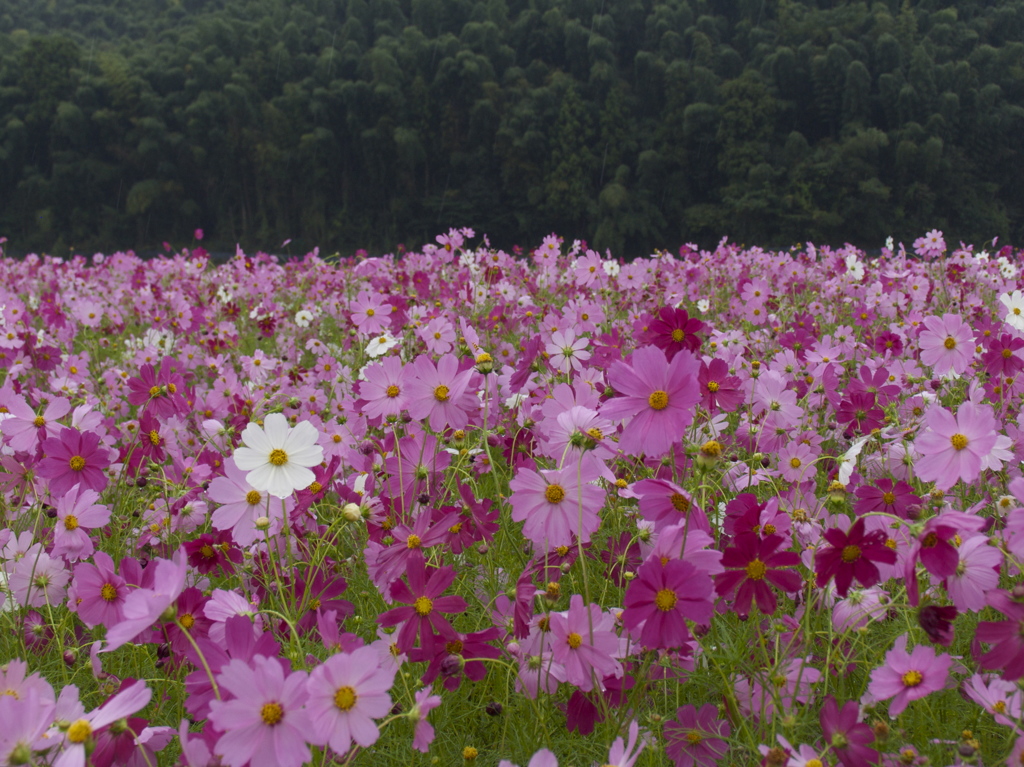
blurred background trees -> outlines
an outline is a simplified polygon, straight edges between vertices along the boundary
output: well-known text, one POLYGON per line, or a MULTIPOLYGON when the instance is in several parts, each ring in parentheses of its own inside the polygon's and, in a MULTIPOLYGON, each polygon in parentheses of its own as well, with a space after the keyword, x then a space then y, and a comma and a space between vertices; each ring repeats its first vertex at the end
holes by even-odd
POLYGON ((189 244, 195 228, 205 229, 208 247, 277 249, 288 238, 294 248, 391 250, 400 242, 414 248, 448 227, 472 226, 498 246, 536 242, 553 231, 629 257, 683 242, 714 243, 722 236, 782 248, 803 240, 877 247, 888 234, 906 242, 935 227, 950 240, 1024 239, 1024 0, 989 2, 790 0, 480 0, 48 0, 6 0, 0 15, 0 230, 15 250, 79 251, 189 244))

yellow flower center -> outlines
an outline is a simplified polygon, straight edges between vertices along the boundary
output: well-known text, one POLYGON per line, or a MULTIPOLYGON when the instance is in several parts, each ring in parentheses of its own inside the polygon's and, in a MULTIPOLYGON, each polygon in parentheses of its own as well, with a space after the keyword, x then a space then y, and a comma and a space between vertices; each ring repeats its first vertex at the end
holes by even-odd
POLYGON ((857 561, 861 555, 861 548, 855 545, 847 545, 842 549, 841 558, 844 563, 850 564, 857 561))
POLYGON ((265 704, 261 708, 260 715, 263 722, 270 726, 274 726, 280 723, 283 718, 284 712, 283 708, 278 702, 270 702, 265 704))
POLYGON ((156 430, 151 430, 148 435, 151 445, 155 446, 159 446, 161 440, 159 432, 156 430))
POLYGON ((1008 348, 1004 348, 1001 353, 1003 358, 1008 359, 1013 356, 1013 351, 1008 348))
POLYGON ((774 534, 776 531, 776 526, 770 523, 763 525, 762 531, 766 536, 774 534))
POLYGON ((194 616, 189 613, 184 613, 177 618, 181 624, 186 630, 191 628, 195 624, 195 620, 194 616))
POLYGON ((68 531, 73 531, 80 527, 76 516, 72 515, 66 515, 64 522, 65 529, 68 531))
POLYGON ((549 503, 556 504, 561 502, 565 496, 565 491, 560 485, 554 484, 549 484, 544 493, 546 499, 549 503))
POLYGON ((464 648, 464 644, 461 640, 456 640, 446 642, 445 647, 446 651, 450 654, 461 654, 464 648))
POLYGON ((599 440, 603 439, 604 435, 601 429, 594 427, 588 429, 586 434, 595 440, 599 440))
POLYGON ((817 759, 811 759, 806 762, 806 767, 824 767, 823 762, 817 759))
POLYGON ((955 339, 951 336, 947 336, 944 342, 944 346, 947 350, 951 350, 955 348, 957 344, 955 339))
POLYGON ((355 706, 358 696, 353 688, 349 686, 342 686, 336 692, 334 698, 334 703, 337 708, 343 711, 349 711, 355 706))
POLYGON ((149 394, 152 399, 161 395, 161 387, 157 386, 150 387, 149 394))
POLYGON ((567 643, 571 649, 578 649, 582 644, 582 636, 575 632, 570 632, 567 637, 567 643))
POLYGON ((84 743, 90 736, 92 732, 90 723, 84 719, 79 719, 71 724, 67 731, 67 738, 69 742, 77 744, 84 743))
POLYGON ((746 565, 746 572, 748 577, 753 580, 761 580, 764 578, 767 569, 765 564, 760 560, 755 558, 746 565))
POLYGON ((932 548, 936 546, 939 540, 937 534, 934 532, 929 532, 924 538, 921 543, 923 548, 932 548))
POLYGON ((110 583, 105 583, 101 588, 100 594, 103 600, 107 602, 111 602, 116 600, 118 595, 116 587, 110 583))
POLYGON ((706 455, 712 457, 719 457, 723 450, 722 444, 715 440, 710 440, 702 445, 701 452, 706 455))
POLYGON ((701 733, 695 730, 691 730, 686 734, 686 739, 690 745, 697 745, 701 743, 703 739, 703 737, 701 733))
POLYGON ((323 489, 322 484, 314 480, 308 488, 310 492, 315 494, 320 493, 323 489))
POLYGON ((367 317, 371 317, 375 315, 375 310, 372 308, 368 308, 366 311, 367 317))
POLYGON ((418 535, 414 534, 410 534, 407 539, 407 549, 415 549, 421 547, 421 539, 418 535))
POLYGON ((413 604, 414 609, 417 614, 424 617, 428 615, 432 612, 432 601, 430 598, 423 596, 419 596, 413 604))
POLYGON ((273 449, 269 456, 269 462, 275 466, 282 466, 288 462, 288 455, 283 449, 273 449))
POLYGON ((890 492, 884 492, 882 498, 883 502, 887 505, 892 505, 895 501, 896 497, 894 493, 890 492))
POLYGON ((449 398, 449 388, 444 385, 438 385, 434 390, 434 398, 439 402, 446 402, 449 398))
POLYGON ((802 461, 797 457, 792 457, 789 462, 791 468, 796 469, 802 465, 802 461))
POLYGON ((660 589, 655 596, 655 604, 658 609, 663 612, 668 612, 674 608, 678 600, 676 593, 670 589, 660 589))
POLYGON ((719 390, 720 386, 717 381, 708 381, 706 385, 708 392, 715 393, 719 390))
POLYGON ((968 439, 964 434, 956 433, 949 439, 952 445, 958 452, 966 448, 968 444, 968 439))
POLYGON ((255 490, 251 490, 247 492, 245 499, 248 505, 256 505, 260 503, 262 498, 261 493, 255 490))
POLYGON ((392 384, 387 387, 386 392, 386 396, 390 398, 394 398, 400 395, 400 390, 398 386, 392 384))
POLYGON ((85 467, 86 463, 85 458, 79 455, 75 455, 70 458, 69 462, 69 466, 71 470, 76 471, 82 471, 85 467))
POLYGON ((905 687, 915 687, 919 685, 923 682, 923 675, 918 670, 910 670, 902 675, 901 680, 905 687))
POLYGON ((33 421, 33 425, 37 428, 41 428, 46 425, 45 419, 41 416, 37 416, 33 421))
POLYGON ((674 509, 681 514, 686 514, 690 508, 691 502, 685 495, 678 493, 673 493, 670 497, 670 502, 674 509))
POLYGON ((677 328, 672 330, 671 336, 673 341, 679 343, 684 339, 685 335, 684 330, 677 328))
POLYGON ((669 400, 667 392, 660 390, 656 390, 650 394, 648 401, 651 408, 659 411, 664 409, 668 406, 669 400))

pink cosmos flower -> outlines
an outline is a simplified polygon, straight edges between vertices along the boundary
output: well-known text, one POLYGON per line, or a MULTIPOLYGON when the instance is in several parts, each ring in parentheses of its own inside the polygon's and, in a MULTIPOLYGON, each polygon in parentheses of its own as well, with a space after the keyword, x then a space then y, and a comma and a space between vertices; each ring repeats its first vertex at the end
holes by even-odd
POLYGON ((562 664, 565 669, 567 681, 584 691, 592 690, 595 676, 599 680, 607 676, 622 676, 622 666, 616 658, 619 648, 619 639, 614 627, 614 618, 604 613, 598 605, 592 604, 585 607, 581 595, 575 594, 571 597, 569 610, 566 614, 554 613, 550 615, 551 646, 555 661, 562 664))
POLYGON ((691 620, 701 625, 709 625, 713 609, 711 597, 713 589, 711 578, 692 564, 678 559, 669 560, 664 564, 658 559, 652 559, 639 568, 636 578, 629 583, 624 598, 623 624, 629 631, 644 623, 639 642, 648 648, 664 648, 681 647, 690 639, 686 621, 691 620))
POLYGON ((40 416, 29 406, 24 397, 12 394, 6 401, 7 412, 2 422, 2 430, 3 437, 13 450, 20 452, 33 452, 40 440, 58 437, 63 427, 57 421, 71 411, 71 404, 68 399, 61 397, 50 400, 40 416))
POLYGON ((963 539, 957 548, 958 562, 952 575, 946 578, 944 584, 951 600, 960 612, 979 611, 985 607, 987 594, 998 587, 999 579, 999 568, 1003 565, 1004 555, 996 548, 989 545, 988 535, 978 534, 963 539))
POLYGON ((987 604, 1006 615, 1007 620, 999 621, 983 621, 978 624, 975 634, 975 641, 991 645, 988 651, 978 656, 979 663, 983 668, 994 669, 1003 669, 1002 679, 1012 682, 1024 677, 1024 605, 1016 601, 1007 591, 1000 589, 990 592, 987 596, 987 604))
POLYGON ((996 677, 989 677, 986 682, 986 676, 977 673, 963 683, 963 690, 966 695, 992 715, 999 724, 1014 727, 1024 711, 1024 694, 1015 683, 996 677))
POLYGON ((383 331, 390 327, 390 315, 394 308, 391 304, 386 303, 379 297, 363 289, 350 305, 351 318, 360 333, 365 336, 379 335, 383 331))
POLYGON ((370 647, 361 647, 350 653, 340 653, 333 655, 311 672, 307 684, 309 696, 306 707, 311 727, 309 741, 318 746, 328 746, 338 754, 346 754, 353 742, 364 748, 377 742, 379 731, 374 721, 387 715, 392 704, 389 692, 394 682, 396 668, 381 668, 377 649, 370 647))
MULTIPOLYGON (((558 761, 554 754, 546 748, 543 748, 534 753, 527 767, 558 767, 558 761)), ((499 767, 519 767, 508 760, 503 759, 499 763, 499 767)))
POLYGON ((601 414, 613 420, 629 418, 618 443, 624 453, 634 455, 644 453, 653 457, 661 456, 676 442, 680 440, 693 420, 696 407, 701 398, 697 380, 700 364, 690 351, 684 350, 675 355, 670 364, 662 350, 654 346, 645 346, 634 351, 630 364, 616 361, 607 374, 610 385, 619 396, 606 402, 601 409, 601 414))
POLYGON ((808 444, 794 441, 785 446, 778 454, 778 466, 783 478, 788 481, 799 482, 805 479, 812 479, 817 471, 814 462, 818 457, 818 452, 808 444))
POLYGON ((100 625, 111 626, 123 620, 123 606, 130 591, 125 579, 117 574, 111 557, 104 552, 98 551, 93 554, 93 563, 81 562, 74 567, 74 576, 69 593, 69 606, 74 610, 85 625, 91 628, 100 625))
POLYGON ((723 360, 716 358, 707 363, 702 361, 698 377, 698 382, 702 406, 709 412, 713 414, 720 410, 730 412, 736 409, 743 401, 743 394, 740 388, 740 378, 729 374, 729 365, 723 360))
POLYGON ((446 354, 452 351, 456 337, 455 329, 449 320, 444 317, 435 317, 424 327, 420 328, 418 334, 425 344, 429 353, 440 355, 446 354))
POLYGON ((859 517, 846 533, 838 528, 831 528, 823 534, 828 545, 820 547, 814 560, 817 574, 816 582, 819 587, 824 586, 834 575, 836 590, 840 597, 845 597, 854 578, 864 587, 874 586, 882 579, 876 563, 896 564, 896 553, 886 545, 887 537, 885 530, 876 529, 865 533, 865 517, 859 517))
POLYGON ((56 605, 64 601, 66 587, 71 575, 66 569, 62 560, 53 558, 43 550, 35 554, 27 556, 16 562, 8 584, 11 592, 20 605, 31 607, 42 607, 47 604, 56 605))
POLYGON ((364 373, 365 380, 358 383, 358 392, 363 402, 361 412, 369 418, 385 418, 389 416, 398 416, 405 407, 407 396, 404 392, 406 377, 403 373, 403 364, 399 357, 388 357, 380 362, 369 366, 364 373))
POLYGON ((241 546, 248 546, 263 534, 256 528, 256 520, 265 516, 270 523, 267 533, 272 536, 282 529, 285 515, 294 504, 294 498, 270 501, 268 494, 255 489, 247 480, 248 473, 238 467, 231 456, 224 460, 225 475, 212 480, 207 492, 210 499, 221 505, 212 513, 211 524, 217 530, 230 530, 234 541, 241 546))
POLYGON ((570 328, 563 330, 557 330, 551 335, 551 340, 546 346, 546 352, 550 355, 550 364, 562 372, 567 374, 573 371, 580 371, 583 367, 583 362, 589 359, 592 354, 585 349, 589 344, 589 340, 585 337, 577 338, 575 330, 570 328))
POLYGON ((235 697, 227 701, 215 700, 210 702, 209 721, 224 733, 216 743, 215 752, 229 767, 298 767, 309 762, 311 754, 306 744, 306 737, 312 729, 309 717, 303 706, 308 696, 306 671, 298 671, 285 675, 285 669, 279 659, 256 655, 249 664, 240 659, 233 660, 221 669, 217 677, 219 686, 235 697))
POLYGON ((923 481, 935 482, 937 489, 948 490, 959 480, 969 483, 977 479, 982 468, 982 462, 996 444, 998 427, 991 406, 977 405, 969 400, 960 403, 955 418, 946 408, 934 407, 926 412, 927 430, 918 436, 914 443, 915 450, 922 456, 913 464, 918 476, 923 481))
POLYGON ((19 756, 23 756, 25 752, 31 752, 32 748, 52 725, 55 704, 51 690, 48 700, 41 697, 38 690, 33 689, 22 695, 0 694, 0 722, 4 723, 0 735, 0 764, 11 765, 15 764, 14 754, 19 751, 19 756))
POLYGON ((55 767, 86 767, 86 745, 91 741, 93 733, 102 728, 139 711, 149 703, 153 692, 142 682, 136 682, 106 702, 98 709, 71 722, 65 734, 64 749, 53 763, 55 767))
POLYGON ((99 436, 91 431, 81 432, 72 428, 62 428, 59 438, 50 438, 43 441, 42 448, 46 456, 39 464, 37 471, 39 476, 48 478, 51 495, 55 498, 59 498, 77 484, 99 493, 107 486, 108 480, 103 470, 111 464, 107 450, 101 446, 99 436))
POLYGON ((665 723, 664 733, 667 743, 665 749, 666 753, 675 763, 676 767, 716 767, 728 750, 728 743, 722 738, 728 738, 731 733, 731 726, 728 721, 718 718, 718 706, 709 703, 703 705, 698 711, 692 704, 678 708, 675 720, 665 723))
POLYGON ((418 691, 415 695, 415 702, 408 715, 415 723, 413 747, 426 754, 434 738, 434 729, 427 719, 429 712, 441 705, 442 700, 439 696, 431 695, 431 688, 427 687, 418 691))
POLYGON ((674 483, 663 479, 646 479, 636 483, 630 488, 630 492, 639 497, 639 509, 642 516, 653 523, 659 531, 673 525, 682 523, 693 529, 698 529, 711 534, 711 525, 705 513, 693 501, 689 493, 674 483))
POLYGON ((884 663, 872 672, 867 692, 873 703, 893 698, 889 706, 889 716, 898 716, 910 701, 921 699, 945 686, 953 660, 949 655, 937 655, 934 649, 926 645, 918 645, 909 654, 906 650, 907 634, 896 639, 893 649, 886 654, 884 663))
POLYGON ((173 560, 157 560, 149 564, 148 568, 154 568, 154 585, 153 589, 141 588, 132 591, 126 599, 123 608, 123 620, 113 626, 109 626, 102 652, 108 652, 116 649, 135 638, 139 633, 150 627, 159 620, 166 610, 174 604, 184 589, 187 570, 187 556, 182 548, 174 554, 173 560))
POLYGON ((604 503, 605 493, 601 488, 590 483, 601 476, 591 461, 583 460, 579 467, 569 466, 560 470, 543 470, 539 472, 521 468, 509 485, 513 493, 510 499, 513 521, 524 522, 523 535, 544 551, 573 544, 573 535, 585 543, 600 526, 599 511, 604 503))
POLYGON ((443 428, 462 429, 468 425, 471 412, 477 407, 477 398, 469 387, 475 372, 471 367, 459 373, 459 360, 454 354, 446 354, 435 363, 425 355, 418 356, 406 369, 414 375, 406 385, 408 412, 415 419, 427 419, 432 430, 440 432, 443 428))
POLYGON ((923 323, 924 327, 919 336, 922 363, 931 366, 936 375, 941 376, 951 372, 959 375, 965 372, 973 358, 975 350, 971 328, 958 315, 944 314, 941 318, 934 316, 926 317, 923 323))
POLYGON ((95 503, 99 496, 96 492, 76 484, 56 502, 57 519, 54 529, 54 545, 51 553, 56 556, 64 556, 70 563, 88 557, 94 552, 94 544, 87 530, 105 525, 110 520, 111 510, 106 506, 95 503))

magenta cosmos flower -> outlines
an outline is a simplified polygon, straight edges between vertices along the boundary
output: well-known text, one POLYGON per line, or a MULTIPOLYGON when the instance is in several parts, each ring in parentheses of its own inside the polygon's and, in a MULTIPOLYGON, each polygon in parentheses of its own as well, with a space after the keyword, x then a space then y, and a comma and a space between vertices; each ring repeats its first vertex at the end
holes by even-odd
POLYGON ((570 466, 560 470, 543 470, 539 472, 521 469, 510 483, 513 522, 525 522, 522 533, 541 550, 548 551, 561 546, 571 546, 575 536, 585 543, 590 540, 590 535, 600 527, 599 512, 606 496, 602 489, 590 483, 601 476, 591 461, 584 461, 578 466, 570 466))
POLYGON ((1000 589, 989 593, 987 599, 988 605, 1003 613, 1008 619, 1001 621, 983 621, 978 624, 974 638, 979 642, 991 645, 990 649, 978 657, 979 664, 984 668, 1003 670, 1002 678, 1011 682, 1024 677, 1024 605, 1014 600, 1008 592, 1000 589))
POLYGON ((286 677, 284 667, 279 659, 257 655, 252 658, 251 664, 236 658, 222 668, 217 678, 220 687, 235 696, 230 701, 214 700, 210 702, 209 721, 223 733, 215 747, 215 752, 229 767, 242 767, 248 763, 252 767, 296 767, 309 762, 311 755, 306 743, 306 737, 311 728, 309 718, 303 706, 307 698, 307 673, 302 671, 293 672, 286 677))
POLYGON ((665 724, 666 752, 675 763, 676 767, 715 767, 728 750, 728 743, 722 738, 727 738, 731 732, 731 727, 728 721, 718 718, 717 705, 705 704, 698 710, 692 705, 681 706, 677 711, 676 719, 665 724))
POLYGON ((310 742, 319 746, 328 746, 338 754, 345 754, 353 742, 365 748, 378 741, 379 731, 374 720, 385 716, 391 708, 392 702, 388 692, 392 687, 397 667, 386 669, 380 667, 380 656, 377 648, 361 647, 350 653, 335 654, 311 672, 307 685, 309 696, 306 708, 311 724, 310 742))
POLYGON ((745 533, 736 537, 732 545, 723 552, 722 563, 728 570, 716 576, 715 587, 718 594, 725 597, 735 593, 734 607, 741 618, 749 616, 751 604, 755 599, 759 610, 766 615, 774 614, 777 604, 775 596, 768 583, 787 593, 799 591, 802 583, 800 574, 791 570, 779 569, 794 567, 800 563, 799 555, 790 551, 776 551, 785 540, 780 535, 770 535, 762 539, 756 533, 745 533))
POLYGON ((613 419, 630 419, 624 428, 618 444, 625 454, 645 454, 654 457, 662 455, 676 442, 680 440, 691 423, 701 396, 697 381, 700 365, 691 352, 684 350, 676 354, 670 364, 662 350, 654 346, 645 346, 634 351, 630 365, 618 361, 613 364, 608 374, 609 384, 619 396, 603 404, 601 415, 613 419))
POLYGON ((896 639, 893 649, 886 654, 884 663, 872 672, 868 692, 874 701, 893 699, 889 706, 889 716, 898 716, 910 701, 921 699, 945 686, 953 660, 949 655, 937 655, 933 649, 925 645, 917 645, 910 654, 906 650, 907 634, 896 639))
POLYGON ((391 584, 390 593, 394 600, 405 605, 391 609, 378 617, 378 625, 386 627, 402 624, 396 640, 399 649, 406 653, 413 648, 418 636, 420 649, 425 657, 431 656, 445 635, 449 635, 454 631, 442 613, 464 613, 468 603, 460 596, 441 596, 455 579, 455 570, 450 567, 430 570, 429 575, 422 557, 410 559, 406 573, 408 583, 398 580, 391 584))
POLYGON ((934 482, 939 490, 948 490, 960 479, 970 484, 980 475, 983 460, 996 444, 998 427, 991 407, 975 405, 972 401, 965 401, 959 405, 955 418, 946 408, 932 407, 926 414, 926 431, 918 436, 914 443, 915 448, 921 456, 915 463, 915 470, 922 481, 934 482))
POLYGON ((880 581, 880 573, 875 563, 895 564, 896 552, 887 546, 886 531, 878 529, 865 533, 865 518, 861 517, 855 521, 847 533, 838 528, 832 528, 823 533, 828 545, 818 550, 816 557, 817 585, 822 588, 834 575, 837 593, 844 599, 854 578, 867 589, 880 581))
POLYGON ((651 559, 639 568, 636 578, 630 582, 625 594, 622 618, 625 627, 631 630, 644 623, 639 642, 647 648, 669 648, 683 646, 690 636, 686 621, 691 620, 702 625, 709 625, 714 607, 711 598, 713 588, 710 576, 699 570, 692 563, 676 559, 670 560, 663 564, 660 559, 651 559))
POLYGON ((834 696, 830 695, 823 704, 819 713, 819 721, 826 742, 833 750, 842 764, 848 767, 864 767, 871 764, 878 764, 879 753, 866 745, 874 741, 874 734, 870 725, 859 722, 860 708, 856 701, 847 701, 840 709, 834 696))
POLYGON ((43 441, 42 448, 46 456, 40 463, 37 470, 39 476, 49 479, 50 493, 55 498, 60 498, 77 484, 99 493, 107 486, 108 480, 103 470, 111 464, 106 449, 100 446, 100 437, 91 431, 82 433, 72 428, 62 428, 59 438, 50 438, 43 441))
POLYGON ((940 376, 950 372, 961 375, 969 366, 975 352, 972 329, 957 315, 945 314, 941 318, 934 316, 926 317, 923 322, 924 327, 919 336, 922 363, 931 366, 935 374, 940 376))

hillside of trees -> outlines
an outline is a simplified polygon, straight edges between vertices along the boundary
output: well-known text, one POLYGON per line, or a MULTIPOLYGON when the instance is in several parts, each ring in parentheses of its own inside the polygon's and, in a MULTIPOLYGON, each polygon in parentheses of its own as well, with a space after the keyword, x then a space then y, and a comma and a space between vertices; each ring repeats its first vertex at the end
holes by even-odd
POLYGON ((671 243, 733 240, 784 247, 803 240, 878 247, 889 234, 908 242, 937 226, 949 240, 1024 239, 1024 0, 830 2, 826 0, 482 0, 6 0, 0 8, 0 232, 15 249, 54 252, 190 244, 194 228, 205 229, 207 247, 277 248, 290 237, 293 250, 318 245, 328 251, 416 246, 451 226, 471 226, 500 246, 535 243, 552 231, 631 257, 671 243))

